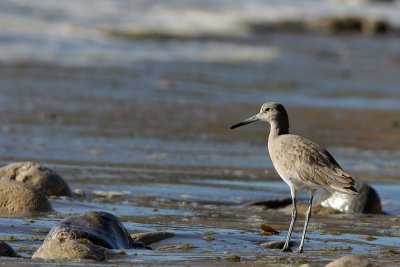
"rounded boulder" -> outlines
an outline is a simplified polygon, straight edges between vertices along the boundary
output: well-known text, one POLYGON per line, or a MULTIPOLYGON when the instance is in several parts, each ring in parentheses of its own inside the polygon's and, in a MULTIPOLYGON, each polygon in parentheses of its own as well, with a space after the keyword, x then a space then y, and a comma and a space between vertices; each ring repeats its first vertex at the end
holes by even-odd
POLYGON ((6 212, 27 213, 45 212, 52 211, 51 204, 43 193, 37 190, 31 188, 21 183, 13 181, 0 181, 0 211, 6 212))
POLYGON ((49 233, 41 247, 35 252, 32 258, 37 258, 49 260, 70 260, 87 259, 99 261, 106 260, 117 255, 111 249, 122 249, 147 248, 140 242, 134 241, 117 217, 107 212, 94 211, 85 213, 82 215, 74 215, 66 218, 54 226, 49 233))
POLYGON ((35 189, 43 191, 45 195, 50 196, 71 196, 72 194, 70 189, 68 185, 65 181, 61 176, 51 169, 34 162, 16 162, 18 163, 13 163, 0 168, 0 181, 14 181, 21 182, 35 189))
POLYGON ((343 256, 327 264, 326 267, 351 267, 355 266, 360 267, 371 267, 373 266, 365 256, 352 254, 350 255, 343 256))
POLYGON ((16 253, 13 248, 3 241, 0 241, 0 256, 3 257, 22 257, 16 253))
POLYGON ((380 198, 377 192, 370 186, 364 182, 358 180, 356 183, 356 187, 359 193, 355 195, 344 194, 338 192, 321 194, 320 196, 316 198, 316 203, 322 206, 327 208, 331 208, 345 213, 355 213, 374 214, 378 214, 382 213, 382 207, 380 198))

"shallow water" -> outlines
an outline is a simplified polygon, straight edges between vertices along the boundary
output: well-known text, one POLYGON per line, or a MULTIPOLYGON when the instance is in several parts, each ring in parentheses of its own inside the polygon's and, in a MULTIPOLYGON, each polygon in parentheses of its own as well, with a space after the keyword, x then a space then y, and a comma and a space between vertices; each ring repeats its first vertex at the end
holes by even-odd
MULTIPOLYGON (((358 106, 354 109, 331 102, 330 92, 303 90, 301 85, 292 90, 306 97, 318 94, 317 107, 308 105, 301 98, 298 102, 286 101, 294 131, 306 135, 329 148, 342 165, 354 175, 369 181, 382 198, 384 210, 392 215, 374 217, 357 215, 313 216, 304 256, 286 256, 260 246, 264 241, 284 239, 290 217, 286 214, 247 207, 247 203, 258 200, 288 197, 290 192, 274 171, 266 151, 265 141, 266 127, 261 124, 235 131, 228 130, 230 125, 256 112, 258 108, 257 96, 263 92, 267 100, 271 100, 269 92, 283 100, 289 93, 285 91, 255 88, 249 91, 217 83, 207 88, 210 83, 202 74, 188 81, 180 81, 173 76, 168 78, 169 88, 157 88, 158 79, 172 72, 168 66, 153 65, 153 72, 146 73, 151 63, 145 68, 126 71, 88 68, 76 69, 53 66, 2 66, 1 78, 2 92, 1 124, 2 134, 0 150, 2 165, 12 161, 33 160, 44 163, 64 176, 74 190, 81 189, 86 193, 86 197, 51 200, 56 213, 27 219, 0 218, 3 239, 25 256, 30 256, 41 243, 46 233, 55 222, 70 214, 78 214, 92 210, 105 210, 119 216, 131 232, 162 230, 174 232, 177 236, 153 245, 154 251, 128 251, 128 257, 112 260, 116 263, 151 263, 230 264, 239 259, 231 256, 238 255, 242 264, 296 264, 310 261, 325 262, 347 253, 362 253, 381 263, 397 265, 396 256, 385 252, 390 248, 399 248, 398 217, 400 213, 399 190, 399 128, 395 127, 400 108, 376 105, 369 107, 358 106), (281 231, 280 236, 261 236, 260 223, 266 223, 281 231), (174 244, 191 244, 195 248, 166 247, 174 244), (384 132, 374 126, 376 118, 380 118, 384 132), (203 239, 208 236, 214 237, 210 242, 203 239), (238 94, 248 96, 243 101, 238 94)), ((182 72, 205 72, 211 75, 221 69, 220 80, 231 83, 226 69, 246 70, 248 65, 224 66, 212 65, 212 72, 207 65, 185 63, 182 72)), ((397 100, 397 91, 380 91, 385 99, 397 100)), ((11 264, 31 264, 25 260, 6 260, 11 264)), ((375 97, 358 96, 359 101, 374 101, 375 97)), ((301 227, 299 222, 294 238, 298 240, 301 227)), ((246 79, 253 73, 247 70, 246 79)), ((305 81, 294 81, 299 85, 305 81)))
MULTIPOLYGON (((54 55, 46 48, 33 59, 30 53, 15 54, 6 48, 21 42, 32 52, 32 43, 2 36, 0 54, 0 165, 16 161, 34 160, 54 169, 66 179, 74 191, 80 188, 86 195, 69 199, 51 199, 55 213, 19 219, 7 214, 0 219, 0 237, 27 258, 36 250, 51 227, 65 216, 93 210, 105 210, 117 215, 130 232, 164 230, 176 233, 176 237, 154 244, 153 251, 127 251, 128 257, 112 260, 117 264, 179 264, 204 265, 229 264, 276 265, 309 262, 325 262, 348 253, 364 254, 381 265, 398 265, 398 256, 387 249, 399 249, 400 129, 400 60, 400 38, 396 36, 363 37, 359 36, 325 36, 283 33, 210 39, 158 40, 127 40, 103 39, 93 43, 93 49, 79 38, 91 36, 78 31, 82 35, 54 41, 54 55), (292 132, 306 136, 328 148, 345 170, 371 184, 380 195, 386 215, 316 215, 312 217, 304 255, 282 254, 259 245, 266 241, 284 239, 291 216, 282 211, 268 211, 246 205, 252 201, 289 197, 289 190, 273 169, 266 147, 267 127, 261 123, 231 131, 230 126, 258 112, 260 104, 266 101, 279 101, 288 108, 292 132), (268 224, 280 231, 279 236, 261 236, 260 223, 268 224), (59 44, 64 44, 67 39, 74 44, 59 52, 59 44), (192 244, 194 248, 167 247, 174 244, 192 244), (46 50, 46 57, 39 57, 46 50)), ((0 259, 8 265, 32 265, 39 262, 30 260, 0 259)), ((304 218, 300 217, 293 239, 298 240, 304 218)), ((11 27, 10 35, 14 36, 18 31, 11 27)), ((88 265, 75 262, 62 265, 88 265)), ((8 18, 14 22, 12 12, 8 18)))

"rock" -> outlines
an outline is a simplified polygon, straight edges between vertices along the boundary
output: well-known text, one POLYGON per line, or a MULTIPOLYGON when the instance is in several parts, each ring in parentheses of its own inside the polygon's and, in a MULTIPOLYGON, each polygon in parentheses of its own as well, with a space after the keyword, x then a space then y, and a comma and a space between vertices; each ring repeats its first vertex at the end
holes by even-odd
POLYGON ((399 29, 383 19, 374 18, 362 16, 353 16, 340 16, 322 17, 303 20, 301 19, 285 19, 273 22, 267 21, 250 21, 246 22, 247 27, 255 34, 259 35, 268 33, 274 31, 283 31, 294 32, 311 33, 334 34, 351 34, 374 35, 391 33, 395 33, 399 31, 399 29))
POLYGON ((44 194, 25 185, 25 184, 13 181, 0 181, 0 211, 11 212, 24 213, 45 212, 52 211, 51 205, 44 194))
POLYGON ((120 191, 110 191, 96 190, 92 192, 94 196, 99 197, 111 199, 120 198, 122 197, 125 198, 129 195, 131 194, 131 192, 126 190, 120 191))
POLYGON ((380 34, 388 32, 390 29, 390 25, 386 22, 382 20, 352 16, 340 16, 336 17, 330 17, 319 19, 314 19, 306 22, 305 28, 309 31, 314 32, 330 33, 334 34, 347 33, 356 33, 368 35, 380 34))
MULTIPOLYGON (((268 209, 278 209, 283 212, 289 214, 291 214, 292 211, 291 198, 284 198, 280 199, 276 199, 254 202, 248 205, 262 206, 268 209)), ((314 204, 312 211, 313 214, 326 215, 330 215, 339 213, 341 212, 331 207, 325 207, 318 204, 314 204)), ((303 214, 307 211, 308 207, 308 203, 298 203, 297 205, 297 209, 298 213, 303 214)))
MULTIPOLYGON (((331 215, 341 213, 340 211, 335 209, 331 207, 326 207, 319 205, 314 204, 312 208, 312 214, 325 215, 331 215)), ((309 205, 305 203, 301 203, 297 205, 297 210, 299 214, 305 214, 307 210, 309 205)), ((285 210, 289 215, 291 212, 291 206, 290 208, 286 208, 285 210)))
POLYGON ((0 257, 22 257, 16 253, 8 244, 3 241, 0 241, 0 257))
POLYGON ((262 230, 262 235, 278 235, 279 233, 280 232, 274 229, 274 228, 269 225, 263 224, 261 224, 260 227, 262 230))
POLYGON ((269 209, 275 209, 282 208, 288 206, 292 204, 292 199, 290 198, 281 198, 279 199, 275 199, 260 201, 255 202, 248 204, 251 205, 258 206, 262 206, 269 209))
POLYGON ((299 265, 299 267, 322 267, 325 265, 321 263, 307 263, 299 265))
POLYGON ((139 241, 146 245, 152 244, 153 243, 158 242, 165 239, 173 237, 174 235, 173 233, 161 231, 157 231, 159 232, 154 232, 140 233, 132 234, 131 236, 135 241, 139 241))
MULTIPOLYGON (((282 249, 285 243, 285 240, 275 240, 277 241, 272 241, 266 242, 261 244, 261 246, 268 248, 275 249, 282 249)), ((294 246, 296 242, 290 241, 289 246, 290 247, 294 246)))
POLYGON ((370 267, 374 266, 364 257, 366 256, 354 255, 346 255, 327 264, 326 267, 351 267, 355 266, 360 267, 370 267))
MULTIPOLYGON (((346 213, 383 214, 380 198, 376 191, 370 186, 364 182, 356 179, 356 187, 359 192, 357 195, 350 195, 336 192, 332 193, 326 191, 320 190, 318 195, 314 199, 312 211, 313 214, 328 215, 336 214, 341 212, 346 213)), ((274 199, 250 203, 249 205, 262 206, 271 209, 279 209, 284 212, 290 214, 292 210, 291 199, 289 198, 283 198, 279 199, 274 199)), ((302 203, 298 201, 297 204, 297 209, 298 213, 305 213, 308 208, 308 203, 302 203)))
POLYGON ((54 171, 37 163, 31 162, 19 162, 17 163, 13 163, 0 168, 0 180, 5 181, 9 181, 14 180, 25 184, 35 189, 41 190, 48 196, 54 195, 55 196, 71 196, 72 194, 70 189, 68 185, 61 176, 54 171))
MULTIPOLYGON (((341 213, 340 211, 335 209, 331 207, 326 207, 322 206, 314 201, 314 204, 312 208, 312 214, 325 215, 331 215, 341 213)), ((297 206, 297 210, 298 214, 305 214, 309 206, 307 203, 298 203, 297 206)), ((287 214, 291 214, 292 210, 292 205, 291 205, 279 210, 287 214)))
POLYGON ((59 260, 90 260, 101 261, 115 257, 117 255, 112 251, 100 246, 94 245, 84 239, 79 239, 75 240, 71 239, 63 239, 62 236, 58 236, 54 239, 46 240, 38 250, 33 254, 32 259, 59 260))
POLYGON ((304 263, 306 264, 302 264, 297 267, 322 267, 326 266, 322 263, 304 263))
POLYGON ((314 203, 319 204, 324 207, 332 208, 340 211, 346 213, 353 213, 378 214, 382 213, 381 201, 376 191, 371 187, 365 183, 358 180, 356 183, 356 187, 360 194, 354 195, 343 194, 338 192, 332 193, 323 193, 316 198, 314 203))
POLYGON ((87 259, 101 261, 114 257, 118 254, 114 252, 110 249, 122 249, 147 248, 140 242, 133 240, 118 218, 111 214, 106 212, 95 211, 93 212, 88 212, 82 215, 75 215, 66 218, 54 226, 49 233, 41 247, 35 252, 32 258, 38 258, 50 260, 57 260, 66 259, 70 260, 87 259))

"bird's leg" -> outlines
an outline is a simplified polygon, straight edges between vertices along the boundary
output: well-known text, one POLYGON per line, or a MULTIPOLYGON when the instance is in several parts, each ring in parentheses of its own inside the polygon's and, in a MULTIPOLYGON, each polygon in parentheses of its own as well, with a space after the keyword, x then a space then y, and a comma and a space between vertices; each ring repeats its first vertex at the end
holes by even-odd
POLYGON ((292 204, 292 210, 290 227, 289 228, 287 237, 284 245, 281 251, 282 252, 286 252, 290 251, 289 245, 291 236, 293 229, 293 227, 297 217, 297 213, 296 198, 296 194, 295 190, 291 188, 292 204))
POLYGON ((308 225, 309 220, 311 215, 312 205, 314 194, 315 191, 314 190, 310 190, 309 193, 310 197, 309 202, 309 206, 305 214, 306 218, 305 217, 305 222, 302 236, 301 241, 299 247, 295 252, 298 253, 302 253, 303 251, 304 241, 308 225))

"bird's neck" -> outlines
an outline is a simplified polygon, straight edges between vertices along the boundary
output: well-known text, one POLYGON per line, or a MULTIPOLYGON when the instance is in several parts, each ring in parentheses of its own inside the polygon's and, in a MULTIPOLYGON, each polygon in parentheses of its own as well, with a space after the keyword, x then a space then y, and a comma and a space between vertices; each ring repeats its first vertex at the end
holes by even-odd
POLYGON ((276 121, 274 121, 270 123, 270 132, 269 137, 270 139, 273 138, 277 137, 281 135, 288 134, 289 132, 289 126, 288 122, 283 123, 279 123, 276 121))

